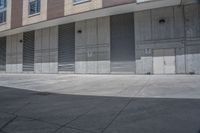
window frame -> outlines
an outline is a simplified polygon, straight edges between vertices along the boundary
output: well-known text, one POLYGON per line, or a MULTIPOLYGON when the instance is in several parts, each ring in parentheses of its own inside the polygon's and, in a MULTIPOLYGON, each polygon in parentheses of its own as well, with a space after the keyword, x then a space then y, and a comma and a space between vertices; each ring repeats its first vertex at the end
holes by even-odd
MULTIPOLYGON (((2 25, 5 24, 7 20, 7 0, 3 0, 5 2, 2 6, 0 6, 0 14, 4 14, 3 19, 2 19, 3 21, 2 22, 0 21, 0 25, 2 25)), ((2 1, 2 0, 1 0, 2 1)))
POLYGON ((75 5, 80 4, 88 2, 92 1, 90 0, 81 0, 77 2, 74 1, 76 0, 72 0, 74 6, 75 5))
POLYGON ((35 16, 40 15, 41 9, 41 0, 28 0, 28 16, 31 17, 35 16), (30 12, 31 8, 30 5, 31 7, 30 2, 34 2, 35 1, 39 1, 40 5, 39 3, 40 8, 39 6, 39 11, 32 14, 31 15, 31 10, 30 12))

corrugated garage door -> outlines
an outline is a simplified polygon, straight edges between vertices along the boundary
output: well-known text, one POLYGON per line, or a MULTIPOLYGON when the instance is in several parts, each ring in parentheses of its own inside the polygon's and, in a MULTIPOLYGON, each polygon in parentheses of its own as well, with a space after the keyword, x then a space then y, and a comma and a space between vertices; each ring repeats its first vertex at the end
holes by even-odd
POLYGON ((58 69, 59 71, 70 72, 74 72, 75 68, 75 23, 69 23, 71 24, 60 25, 59 28, 59 37, 58 54, 58 69))
POLYGON ((135 54, 134 35, 134 15, 131 13, 127 14, 125 14, 113 16, 111 18, 111 71, 114 72, 135 72, 135 54))
POLYGON ((23 71, 34 71, 34 42, 35 34, 34 36, 35 32, 33 31, 29 31, 31 32, 25 32, 23 35, 24 40, 23 47, 23 71))
POLYGON ((5 71, 6 69, 6 37, 2 37, 1 39, 0 37, 0 71, 5 71))

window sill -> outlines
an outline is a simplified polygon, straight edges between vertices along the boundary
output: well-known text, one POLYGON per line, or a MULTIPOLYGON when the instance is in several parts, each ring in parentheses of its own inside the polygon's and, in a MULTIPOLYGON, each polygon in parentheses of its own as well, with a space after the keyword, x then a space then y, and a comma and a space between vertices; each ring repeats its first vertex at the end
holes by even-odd
POLYGON ((0 26, 6 25, 6 22, 2 22, 1 24, 0 22, 0 26))
POLYGON ((29 18, 40 15, 40 13, 34 13, 36 14, 32 14, 28 16, 29 18))
POLYGON ((84 1, 77 2, 73 2, 74 7, 76 5, 82 4, 88 2, 92 1, 90 0, 82 0, 84 1))

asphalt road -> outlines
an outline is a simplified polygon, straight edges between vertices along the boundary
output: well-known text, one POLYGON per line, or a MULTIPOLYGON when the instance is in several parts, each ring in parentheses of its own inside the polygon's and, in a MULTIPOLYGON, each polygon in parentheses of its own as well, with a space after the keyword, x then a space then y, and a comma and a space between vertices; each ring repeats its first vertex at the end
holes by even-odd
POLYGON ((0 133, 200 133, 200 76, 178 75, 180 76, 143 76, 121 75, 69 75, 0 75, 0 133))

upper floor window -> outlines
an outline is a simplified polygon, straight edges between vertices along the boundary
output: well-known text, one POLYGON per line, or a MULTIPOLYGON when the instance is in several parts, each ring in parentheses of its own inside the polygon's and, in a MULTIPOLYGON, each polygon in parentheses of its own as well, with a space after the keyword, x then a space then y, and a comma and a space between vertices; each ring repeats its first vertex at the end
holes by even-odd
POLYGON ((91 0, 73 0, 73 3, 76 4, 77 4, 90 1, 91 0))
POLYGON ((6 6, 6 0, 0 0, 0 23, 5 23, 6 21, 6 8, 7 4, 6 6))
POLYGON ((40 0, 29 0, 29 15, 35 15, 40 13, 40 0))

